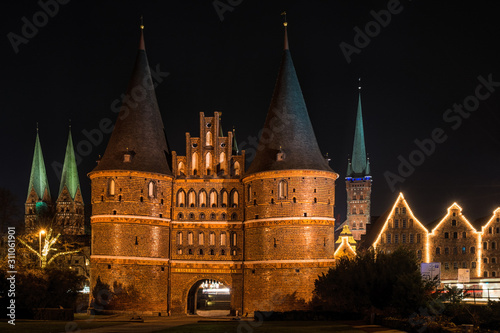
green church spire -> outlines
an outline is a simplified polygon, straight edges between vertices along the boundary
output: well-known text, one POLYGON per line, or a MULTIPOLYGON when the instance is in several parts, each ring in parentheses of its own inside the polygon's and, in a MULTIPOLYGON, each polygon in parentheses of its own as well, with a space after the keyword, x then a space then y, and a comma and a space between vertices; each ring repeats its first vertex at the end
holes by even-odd
POLYGON ((33 158, 31 171, 28 192, 28 197, 33 188, 34 189, 39 199, 39 200, 50 201, 51 198, 48 180, 41 146, 39 138, 38 125, 37 126, 37 131, 33 158))
POLYGON ((348 177, 365 176, 369 175, 369 168, 367 160, 365 145, 363 123, 362 115, 361 92, 361 86, 359 86, 358 106, 357 111, 354 139, 352 157, 351 162, 351 167, 347 175, 348 177))
POLYGON ((64 188, 66 186, 70 195, 73 200, 76 194, 77 190, 80 186, 75 155, 71 132, 71 127, 70 127, 65 156, 60 185, 59 192, 59 196, 64 188))

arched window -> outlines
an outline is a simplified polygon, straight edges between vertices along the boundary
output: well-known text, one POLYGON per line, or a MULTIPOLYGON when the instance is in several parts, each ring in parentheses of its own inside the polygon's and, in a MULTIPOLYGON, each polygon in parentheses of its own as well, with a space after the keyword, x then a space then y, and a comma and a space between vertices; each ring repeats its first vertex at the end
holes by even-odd
POLYGON ((239 203, 239 194, 237 190, 233 189, 231 193, 231 207, 238 207, 239 203))
POLYGON ((206 146, 211 146, 213 145, 212 140, 213 142, 212 137, 212 132, 210 131, 209 130, 206 134, 206 146))
POLYGON ((231 235, 231 246, 237 246, 237 234, 236 232, 232 232, 231 235))
POLYGON ((313 202, 316 203, 317 203, 317 198, 314 198, 313 202))
POLYGON ((488 249, 488 245, 487 242, 483 242, 483 249, 486 250, 488 249))
POLYGON ((223 189, 221 192, 222 202, 222 207, 227 207, 228 203, 228 196, 227 191, 223 189))
POLYGON ((178 232, 177 235, 177 245, 182 245, 183 241, 183 234, 182 232, 178 232))
POLYGON ((185 165, 182 161, 178 163, 178 175, 180 175, 181 176, 186 174, 185 165))
POLYGON ((207 175, 209 175, 212 169, 212 156, 211 152, 207 152, 205 159, 205 166, 207 171, 207 175))
POLYGON ((231 216, 231 220, 237 220, 237 214, 235 213, 234 212, 231 216))
POLYGON ((181 213, 179 213, 177 217, 179 219, 177 220, 182 220, 183 218, 183 214, 181 213))
POLYGON ((491 245, 491 249, 494 250, 496 249, 496 242, 492 242, 491 245))
POLYGON ((210 218, 213 220, 217 219, 216 218, 216 214, 215 213, 211 213, 210 218))
POLYGON ((199 206, 202 207, 206 207, 207 205, 207 195, 205 191, 205 190, 202 189, 199 193, 199 206))
POLYGON ((227 242, 226 236, 227 237, 225 232, 221 232, 220 245, 222 246, 226 246, 227 242))
POLYGON ((148 195, 151 199, 152 198, 156 197, 156 186, 155 182, 151 181, 150 181, 148 185, 148 195))
POLYGON ((198 241, 199 245, 204 245, 204 234, 203 232, 199 232, 198 237, 198 241))
POLYGON ((293 197, 293 203, 296 203, 297 201, 295 197, 293 197))
POLYGON ((280 180, 278 184, 278 199, 285 199, 287 198, 288 186, 287 182, 284 180, 280 180))
POLYGON ((223 174, 226 167, 226 156, 225 152, 222 152, 219 157, 219 169, 223 174))
POLYGON ((236 161, 234 164, 234 174, 235 176, 239 176, 240 174, 240 166, 239 162, 236 161))
POLYGON ((186 203, 186 196, 185 192, 181 189, 177 192, 177 207, 184 207, 186 203))
POLYGON ((247 188, 247 200, 250 202, 252 198, 252 188, 250 184, 249 184, 247 188))
POLYGON ((195 152, 192 154, 191 165, 192 173, 193 175, 197 175, 198 163, 198 154, 199 153, 195 152))
POLYGON ((110 179, 108 185, 108 191, 109 195, 115 195, 115 181, 114 179, 110 179))
POLYGON ((210 232, 209 237, 209 245, 211 245, 211 246, 215 245, 215 234, 214 232, 210 232))
POLYGON ((188 245, 193 245, 193 232, 188 232, 188 245))
POLYGON ((218 203, 218 197, 217 193, 215 189, 212 189, 210 192, 210 206, 213 207, 217 207, 218 203))
POLYGON ((188 206, 191 207, 195 207, 196 205, 196 194, 194 190, 192 189, 191 189, 188 194, 188 206))

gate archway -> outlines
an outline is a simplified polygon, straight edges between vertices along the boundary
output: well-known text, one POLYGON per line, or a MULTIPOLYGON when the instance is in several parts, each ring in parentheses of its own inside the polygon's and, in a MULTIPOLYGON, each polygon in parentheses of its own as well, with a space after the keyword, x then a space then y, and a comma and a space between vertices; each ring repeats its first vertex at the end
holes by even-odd
POLYGON ((187 306, 187 314, 196 314, 204 316, 214 316, 227 315, 230 313, 231 303, 231 290, 229 286, 222 281, 213 279, 205 279, 201 280, 198 280, 190 289, 188 293, 187 306))

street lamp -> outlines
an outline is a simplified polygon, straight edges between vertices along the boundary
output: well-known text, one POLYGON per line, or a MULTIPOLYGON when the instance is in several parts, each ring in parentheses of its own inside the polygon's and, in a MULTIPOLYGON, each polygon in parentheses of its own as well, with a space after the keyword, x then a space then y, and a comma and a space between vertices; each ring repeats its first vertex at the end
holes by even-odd
POLYGON ((42 267, 42 253, 41 238, 42 234, 45 234, 45 230, 41 229, 43 230, 40 230, 39 235, 39 244, 40 260, 40 267, 42 267))

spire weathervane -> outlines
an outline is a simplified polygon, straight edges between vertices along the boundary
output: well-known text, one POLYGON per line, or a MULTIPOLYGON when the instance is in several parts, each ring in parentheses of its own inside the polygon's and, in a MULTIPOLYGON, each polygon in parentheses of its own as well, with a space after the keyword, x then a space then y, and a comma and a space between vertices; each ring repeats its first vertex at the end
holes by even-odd
POLYGON ((39 131, 38 122, 36 122, 36 130, 38 134, 39 131))
POLYGON ((142 14, 140 18, 141 23, 140 26, 141 30, 144 30, 144 25, 143 18, 142 14))
POLYGON ((358 78, 358 90, 361 90, 361 78, 358 78))
POLYGON ((287 22, 286 11, 284 11, 280 14, 283 16, 284 16, 284 20, 283 24, 286 28, 287 26, 287 22))

